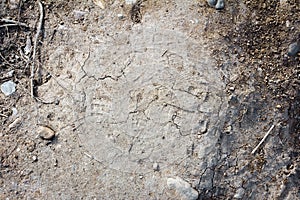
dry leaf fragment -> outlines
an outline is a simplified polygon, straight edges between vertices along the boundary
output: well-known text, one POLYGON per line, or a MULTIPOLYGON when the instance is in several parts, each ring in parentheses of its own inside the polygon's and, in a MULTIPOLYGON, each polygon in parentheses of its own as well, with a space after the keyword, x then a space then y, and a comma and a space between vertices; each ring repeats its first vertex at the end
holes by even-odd
POLYGON ((93 0, 94 4, 95 4, 101 8, 101 9, 105 9, 106 5, 105 7, 105 2, 102 0, 93 0))

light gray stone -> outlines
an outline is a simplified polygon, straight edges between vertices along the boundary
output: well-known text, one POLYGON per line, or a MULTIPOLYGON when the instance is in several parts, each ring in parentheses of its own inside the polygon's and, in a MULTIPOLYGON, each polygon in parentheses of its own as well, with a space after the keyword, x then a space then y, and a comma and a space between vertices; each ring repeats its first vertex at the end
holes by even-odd
POLYGON ((198 199, 198 195, 199 195, 197 191, 191 187, 191 185, 187 182, 181 178, 179 177, 175 177, 177 178, 168 178, 167 181, 168 188, 171 190, 175 190, 177 193, 182 199, 189 200, 194 200, 198 199))
POLYGON ((86 14, 86 12, 78 10, 75 10, 73 11, 74 17, 76 20, 80 20, 84 19, 84 18, 86 14))
POLYGON ((207 1, 209 5, 209 6, 214 7, 215 7, 216 3, 217 5, 217 0, 207 0, 207 1))
POLYGON ((8 77, 12 77, 15 71, 13 70, 12 70, 7 73, 8 77))
POLYGON ((288 56, 296 56, 297 54, 300 50, 300 42, 295 42, 291 44, 290 44, 288 48, 288 56))
POLYGON ((235 192, 234 198, 238 199, 242 199, 244 195, 245 191, 243 188, 239 188, 238 190, 237 188, 236 194, 235 192))
POLYGON ((218 0, 216 6, 214 7, 218 10, 220 10, 224 9, 225 5, 225 1, 223 0, 218 0))
POLYGON ((16 88, 16 84, 12 81, 6 81, 8 82, 4 82, 1 86, 1 90, 4 94, 4 95, 8 96, 12 94, 16 91, 15 86, 16 88))
POLYGON ((122 20, 123 19, 126 17, 122 14, 120 13, 118 14, 117 15, 118 19, 122 20))
POLYGON ((159 164, 158 163, 154 163, 153 166, 153 170, 155 171, 159 171, 159 164))

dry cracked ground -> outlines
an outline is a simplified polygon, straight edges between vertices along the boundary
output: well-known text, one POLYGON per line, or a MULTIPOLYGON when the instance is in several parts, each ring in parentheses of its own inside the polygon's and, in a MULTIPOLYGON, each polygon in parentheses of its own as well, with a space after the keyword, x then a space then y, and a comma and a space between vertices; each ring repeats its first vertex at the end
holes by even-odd
POLYGON ((9 95, 0 94, 0 139, 0 199, 280 199, 300 199, 300 160, 299 105, 300 63, 299 54, 288 55, 290 44, 300 44, 300 0, 263 1, 227 0, 223 10, 215 10, 203 0, 145 1, 92 0, 82 1, 65 1, 1 0, 0 41, 0 77, 1 85, 11 80, 16 90, 9 95))

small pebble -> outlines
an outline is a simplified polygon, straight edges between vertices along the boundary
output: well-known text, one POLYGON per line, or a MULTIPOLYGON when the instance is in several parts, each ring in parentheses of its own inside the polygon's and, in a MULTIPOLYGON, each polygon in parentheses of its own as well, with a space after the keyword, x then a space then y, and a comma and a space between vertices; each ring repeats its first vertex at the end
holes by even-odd
POLYGON ((118 19, 120 20, 124 19, 124 15, 120 13, 118 14, 117 15, 118 19))
POLYGON ((199 132, 200 130, 200 134, 205 134, 206 133, 208 129, 207 130, 208 126, 208 122, 206 120, 202 120, 199 124, 200 125, 199 132))
POLYGON ((286 27, 289 28, 290 26, 290 21, 288 19, 286 22, 286 27))
POLYGON ((12 77, 14 73, 14 70, 12 70, 7 73, 8 77, 12 77))
POLYGON ((190 184, 181 178, 179 177, 175 177, 177 178, 168 178, 167 181, 167 185, 170 190, 175 190, 181 197, 181 199, 192 200, 197 200, 199 195, 197 191, 193 188, 192 188, 190 184))
POLYGON ((300 41, 298 42, 296 42, 289 45, 288 50, 288 56, 296 56, 300 50, 300 41))
POLYGON ((224 129, 224 132, 228 134, 232 131, 232 126, 230 125, 228 126, 224 129))
POLYGON ((217 0, 207 0, 207 1, 209 5, 209 6, 214 7, 216 6, 217 2, 217 0))
POLYGON ((238 199, 242 199, 244 195, 245 191, 243 188, 239 188, 238 190, 237 188, 236 194, 235 192, 234 198, 238 199))
POLYGON ((59 99, 55 99, 54 103, 55 105, 59 105, 60 102, 59 99))
POLYGON ((31 39, 29 35, 27 35, 26 46, 24 47, 24 51, 25 55, 29 55, 31 51, 32 48, 31 39))
POLYGON ((21 125, 21 118, 16 118, 8 127, 9 129, 13 129, 16 128, 21 125))
POLYGON ((12 9, 17 9, 19 6, 19 0, 9 0, 9 8, 12 9))
POLYGON ((17 108, 13 107, 12 110, 12 117, 16 117, 18 115, 18 111, 17 108))
POLYGON ((237 105, 239 101, 236 95, 231 95, 229 99, 229 103, 228 101, 229 105, 237 105))
POLYGON ((41 127, 38 127, 37 132, 40 137, 45 140, 50 140, 54 138, 55 134, 55 133, 51 128, 43 126, 39 126, 41 127))
POLYGON ((36 145, 33 141, 29 141, 27 144, 27 149, 29 152, 33 152, 35 150, 36 146, 36 145))
POLYGON ((4 95, 8 96, 12 94, 16 91, 15 86, 16 88, 16 84, 12 81, 6 81, 8 82, 4 82, 1 86, 1 90, 4 94, 4 95))
POLYGON ((56 167, 58 166, 58 162, 57 159, 54 159, 53 162, 53 166, 56 167))
POLYGON ((93 0, 94 4, 100 7, 101 9, 105 9, 106 8, 106 4, 105 4, 104 0, 93 0))
POLYGON ((224 0, 218 0, 216 6, 215 5, 216 10, 220 10, 224 9, 225 5, 225 4, 224 0))
POLYGON ((236 89, 234 87, 230 87, 229 89, 230 91, 234 91, 236 89))
POLYGON ((86 12, 77 10, 74 10, 73 12, 75 20, 80 20, 84 19, 84 18, 86 14, 86 12))
POLYGON ((159 171, 159 164, 158 163, 154 163, 153 166, 153 170, 155 171, 159 171))
POLYGON ((239 58, 239 62, 244 62, 245 60, 245 56, 244 58, 243 56, 239 58))
POLYGON ((35 162, 39 159, 36 158, 38 157, 34 155, 32 158, 32 161, 35 162))

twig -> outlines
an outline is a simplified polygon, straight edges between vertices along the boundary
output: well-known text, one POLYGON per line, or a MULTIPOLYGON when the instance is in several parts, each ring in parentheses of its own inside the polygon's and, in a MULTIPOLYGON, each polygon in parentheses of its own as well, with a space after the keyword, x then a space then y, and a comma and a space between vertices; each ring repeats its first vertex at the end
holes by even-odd
POLYGON ((18 19, 17 17, 18 21, 19 21, 21 13, 22 5, 22 1, 19 1, 18 5, 19 3, 18 8, 18 19))
POLYGON ((169 51, 167 50, 165 50, 161 56, 162 57, 169 51))
POLYGON ((53 100, 48 102, 41 99, 42 98, 36 97, 35 96, 35 100, 40 103, 45 104, 54 104, 58 101, 57 100, 53 100))
POLYGON ((43 20, 44 16, 42 3, 38 0, 38 3, 40 12, 40 16, 38 25, 37 30, 34 41, 34 45, 33 52, 32 60, 33 62, 31 66, 31 74, 30 78, 31 88, 31 95, 34 99, 34 82, 35 66, 36 52, 37 48, 38 40, 42 27, 43 20))
POLYGON ((259 144, 255 147, 251 153, 251 154, 255 154, 258 149, 264 142, 275 126, 274 123, 262 139, 259 144))
POLYGON ((15 26, 19 26, 19 24, 6 24, 4 25, 0 25, 0 28, 9 27, 15 26))
POLYGON ((0 113, 0 116, 3 117, 8 118, 8 116, 0 113))
POLYGON ((92 160, 94 160, 101 164, 103 164, 103 161, 101 161, 97 159, 93 156, 85 152, 83 152, 83 154, 92 160))
POLYGON ((0 52, 0 57, 2 58, 5 63, 12 67, 14 67, 14 65, 10 64, 4 57, 0 52))
POLYGON ((29 27, 27 24, 13 20, 7 19, 1 19, 0 21, 6 23, 11 23, 9 24, 1 25, 0 27, 15 26, 22 26, 29 27))
POLYGON ((134 137, 129 147, 128 152, 129 154, 130 152, 131 151, 133 146, 135 142, 138 138, 140 135, 141 131, 135 136, 134 137))

